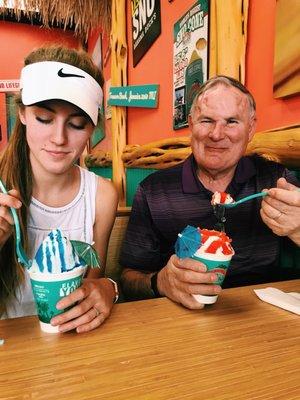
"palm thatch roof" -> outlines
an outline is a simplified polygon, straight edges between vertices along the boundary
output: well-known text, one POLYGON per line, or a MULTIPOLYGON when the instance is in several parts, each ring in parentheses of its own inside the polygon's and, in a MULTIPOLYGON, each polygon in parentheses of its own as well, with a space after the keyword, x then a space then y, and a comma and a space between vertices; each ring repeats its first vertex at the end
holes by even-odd
POLYGON ((0 0, 0 11, 4 18, 6 14, 13 13, 18 21, 24 16, 30 19, 37 14, 43 26, 48 27, 59 25, 65 29, 70 26, 80 38, 86 41, 90 32, 92 29, 101 27, 109 32, 111 21, 111 4, 112 0, 0 0))

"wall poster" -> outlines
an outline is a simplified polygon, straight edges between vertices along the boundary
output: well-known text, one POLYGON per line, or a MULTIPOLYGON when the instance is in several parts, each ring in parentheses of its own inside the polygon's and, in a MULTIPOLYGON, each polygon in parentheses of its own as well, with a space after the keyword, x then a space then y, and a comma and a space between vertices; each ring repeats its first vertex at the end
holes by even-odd
POLYGON ((294 95, 300 93, 300 31, 299 25, 300 5, 299 0, 289 0, 289 2, 282 0, 277 0, 276 5, 275 43, 273 81, 273 90, 275 98, 279 98, 294 95))
POLYGON ((173 65, 173 129, 179 129, 188 126, 188 117, 194 96, 199 88, 208 78, 208 55, 209 5, 209 0, 198 0, 174 25, 173 65))
POLYGON ((133 52, 133 66, 135 67, 156 39, 161 33, 160 0, 131 0, 132 18, 132 30, 133 52))

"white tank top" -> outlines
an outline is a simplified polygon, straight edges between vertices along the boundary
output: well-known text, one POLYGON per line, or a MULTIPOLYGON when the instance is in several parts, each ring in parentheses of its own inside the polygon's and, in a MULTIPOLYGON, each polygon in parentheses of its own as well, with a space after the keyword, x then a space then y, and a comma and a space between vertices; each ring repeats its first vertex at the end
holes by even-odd
MULTIPOLYGON (((29 251, 29 258, 33 258, 40 244, 52 229, 60 229, 67 238, 75 240, 80 240, 91 244, 93 240, 93 227, 95 220, 95 213, 96 197, 98 178, 95 174, 85 169, 78 167, 80 170, 80 188, 78 193, 74 199, 68 204, 63 207, 55 208, 47 206, 43 204, 34 198, 32 198, 29 210, 28 229, 29 251)), ((7 313, 3 315, 1 319, 6 318, 12 318, 30 315, 35 315, 36 311, 31 289, 29 274, 25 271, 25 279, 22 285, 17 289, 16 296, 7 306, 7 313)))

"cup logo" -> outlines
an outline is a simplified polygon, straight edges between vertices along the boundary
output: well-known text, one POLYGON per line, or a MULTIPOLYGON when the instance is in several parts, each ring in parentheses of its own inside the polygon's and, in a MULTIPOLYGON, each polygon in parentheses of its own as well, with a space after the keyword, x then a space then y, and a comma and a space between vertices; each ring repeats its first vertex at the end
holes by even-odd
POLYGON ((67 281, 67 282, 62 283, 59 293, 60 298, 61 297, 64 297, 70 294, 71 293, 80 286, 81 283, 78 281, 70 281, 72 282, 67 281))

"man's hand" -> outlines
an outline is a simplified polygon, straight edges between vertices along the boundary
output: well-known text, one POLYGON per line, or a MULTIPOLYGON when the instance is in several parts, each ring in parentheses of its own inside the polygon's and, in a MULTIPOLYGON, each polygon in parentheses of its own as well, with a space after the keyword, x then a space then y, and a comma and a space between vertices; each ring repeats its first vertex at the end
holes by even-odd
POLYGON ((54 326, 59 325, 59 332, 65 332, 76 328, 77 333, 87 332, 101 325, 109 315, 112 308, 115 295, 115 291, 113 285, 109 280, 104 278, 94 279, 86 278, 83 282, 82 286, 58 302, 56 307, 59 309, 64 309, 70 306, 74 305, 72 308, 64 313, 52 318, 51 323, 54 326))
POLYGON ((167 264, 158 274, 157 280, 157 284, 160 294, 165 296, 176 302, 180 303, 190 309, 199 309, 204 307, 204 305, 196 301, 192 295, 192 294, 213 295, 219 294, 221 291, 221 287, 213 284, 217 279, 216 273, 206 272, 206 266, 200 262, 189 258, 185 259, 179 259, 176 255, 172 255, 167 264))
POLYGON ((0 250, 12 233, 14 224, 14 221, 11 213, 9 207, 12 207, 18 209, 23 205, 19 199, 20 196, 18 191, 13 189, 6 194, 0 193, 0 250))
POLYGON ((287 182, 284 178, 280 178, 277 182, 277 187, 268 190, 268 196, 265 196, 262 202, 262 206, 260 212, 262 218, 266 225, 276 234, 280 236, 287 236, 300 246, 300 193, 297 187, 287 182))

